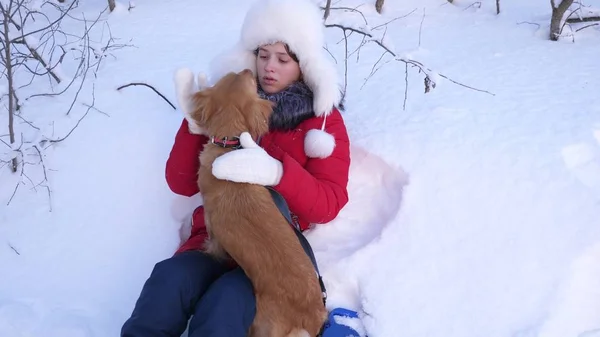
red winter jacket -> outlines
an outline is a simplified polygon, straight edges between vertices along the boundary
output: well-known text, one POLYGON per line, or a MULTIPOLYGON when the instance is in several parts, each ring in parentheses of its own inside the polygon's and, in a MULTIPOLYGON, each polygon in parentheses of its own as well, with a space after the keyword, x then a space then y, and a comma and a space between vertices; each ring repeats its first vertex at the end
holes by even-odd
MULTIPOLYGON (((323 117, 314 117, 304 121, 291 131, 272 131, 262 137, 259 145, 269 154, 283 163, 283 174, 279 184, 274 187, 286 200, 291 211, 298 221, 302 230, 309 228, 311 224, 325 223, 333 220, 348 201, 347 187, 350 161, 348 133, 339 110, 335 109, 327 118, 325 130, 334 136, 336 145, 332 154, 324 159, 307 157, 304 151, 304 140, 307 130, 322 128, 323 117)), ((197 183, 197 174, 199 166, 199 154, 209 137, 189 133, 187 121, 184 119, 175 138, 174 144, 166 164, 166 180, 172 192, 186 196, 192 196, 200 192, 197 183)), ((203 206, 199 206, 193 213, 191 235, 187 241, 175 253, 191 250, 200 250, 207 235, 205 224, 203 206)))

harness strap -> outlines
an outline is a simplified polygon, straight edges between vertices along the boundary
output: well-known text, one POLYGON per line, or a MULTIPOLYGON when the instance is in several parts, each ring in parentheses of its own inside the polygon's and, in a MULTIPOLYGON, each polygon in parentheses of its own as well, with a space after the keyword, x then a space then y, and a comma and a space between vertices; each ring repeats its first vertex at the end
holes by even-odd
POLYGON ((294 221, 291 216, 291 213, 285 200, 280 194, 271 187, 267 187, 277 207, 283 215, 292 226, 299 240, 302 247, 306 253, 309 257, 315 269, 321 289, 323 298, 323 304, 326 305, 327 294, 325 286, 323 280, 319 271, 318 267, 314 253, 310 244, 306 238, 302 233, 300 229, 299 224, 294 221))

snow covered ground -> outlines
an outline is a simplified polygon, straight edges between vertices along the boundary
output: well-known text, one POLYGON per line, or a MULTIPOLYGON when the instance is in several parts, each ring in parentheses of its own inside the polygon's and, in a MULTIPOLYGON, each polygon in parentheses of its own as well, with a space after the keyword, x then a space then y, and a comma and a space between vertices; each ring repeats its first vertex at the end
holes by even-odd
MULTIPOLYGON (((405 63, 390 61, 364 84, 383 49, 370 43, 349 60, 347 108, 345 116, 353 145, 350 190, 351 201, 335 221, 309 234, 327 282, 331 306, 344 306, 360 311, 365 330, 371 337, 555 337, 600 336, 600 177, 600 26, 586 28, 555 43, 547 40, 551 11, 548 1, 501 0, 502 14, 495 15, 495 1, 482 1, 480 7, 470 0, 455 0, 454 6, 443 0, 386 0, 382 17, 368 3, 360 7, 372 27, 404 15, 388 25, 384 41, 395 50, 458 82, 495 94, 474 91, 438 77, 437 87, 424 95, 423 76, 409 67, 408 97, 404 111, 405 63)), ((94 84, 96 110, 91 110, 67 139, 44 150, 44 158, 51 198, 44 186, 31 187, 44 179, 40 164, 27 166, 27 177, 12 174, 6 165, 0 171, 0 336, 72 337, 117 336, 155 262, 170 256, 179 243, 180 224, 201 199, 175 196, 166 186, 163 168, 182 116, 148 88, 130 87, 117 91, 119 85, 139 81, 153 85, 175 103, 172 76, 181 65, 201 72, 214 54, 234 40, 249 1, 225 0, 208 5, 192 0, 139 1, 130 12, 125 1, 107 19, 113 35, 136 46, 117 50, 101 64, 97 78, 90 77, 70 115, 66 116, 70 97, 40 98, 24 102, 22 116, 42 129, 37 131, 19 119, 17 129, 27 137, 63 137, 76 124, 92 102, 91 89, 94 84)), ((329 47, 343 75, 344 42, 341 29, 328 28, 329 47)), ((88 18, 103 9, 104 0, 82 4, 88 18)), ((330 22, 355 23, 339 10, 333 10, 330 22)), ((9 148, 0 143, 0 160, 11 158, 9 148)), ((346 0, 333 6, 355 6, 363 2, 346 0)), ((349 47, 353 51, 362 38, 353 35, 349 47)), ((74 66, 66 66, 61 70, 67 77, 74 66)), ((584 3, 599 8, 600 3, 591 0, 584 3)), ((0 131, 0 138, 8 143, 5 131, 0 131)), ((3 108, 0 120, 8 120, 3 108)))

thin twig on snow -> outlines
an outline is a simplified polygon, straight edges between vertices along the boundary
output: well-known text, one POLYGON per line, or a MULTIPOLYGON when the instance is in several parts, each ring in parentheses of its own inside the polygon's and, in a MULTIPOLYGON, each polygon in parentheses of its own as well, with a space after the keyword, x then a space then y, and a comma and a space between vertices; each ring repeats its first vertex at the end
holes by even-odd
POLYGON ((132 86, 144 86, 148 87, 161 97, 175 110, 176 110, 176 107, 161 93, 155 88, 152 86, 148 84, 141 82, 131 82, 133 83, 126 84, 118 87, 116 90, 120 90, 127 87, 132 86))

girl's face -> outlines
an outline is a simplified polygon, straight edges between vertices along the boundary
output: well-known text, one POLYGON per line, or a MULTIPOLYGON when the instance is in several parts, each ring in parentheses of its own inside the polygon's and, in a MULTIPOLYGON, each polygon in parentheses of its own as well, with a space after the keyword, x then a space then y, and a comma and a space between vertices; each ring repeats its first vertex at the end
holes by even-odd
POLYGON ((283 43, 279 42, 271 45, 264 45, 259 47, 256 64, 257 68, 258 81, 262 89, 267 93, 273 94, 281 91, 300 78, 301 71, 299 65, 288 53, 283 43))

